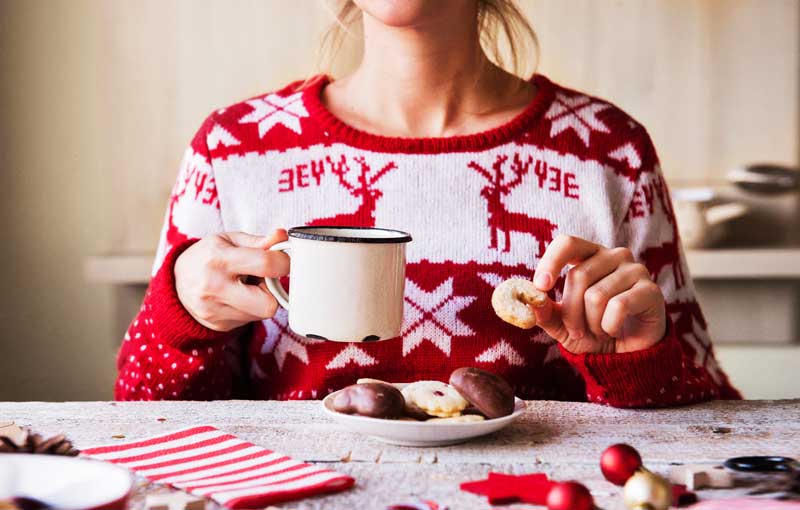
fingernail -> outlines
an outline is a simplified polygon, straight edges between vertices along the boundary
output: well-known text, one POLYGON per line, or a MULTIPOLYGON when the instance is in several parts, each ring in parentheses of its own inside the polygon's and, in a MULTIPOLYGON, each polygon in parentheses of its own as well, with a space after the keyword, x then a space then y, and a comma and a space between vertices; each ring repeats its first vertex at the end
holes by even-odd
POLYGON ((535 274, 534 283, 539 289, 549 289, 552 281, 552 278, 549 273, 545 272, 535 274))

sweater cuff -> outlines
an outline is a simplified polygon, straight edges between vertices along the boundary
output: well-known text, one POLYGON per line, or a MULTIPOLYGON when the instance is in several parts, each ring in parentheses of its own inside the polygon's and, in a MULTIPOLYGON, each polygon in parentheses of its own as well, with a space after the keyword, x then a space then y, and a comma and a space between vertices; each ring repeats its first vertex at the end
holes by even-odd
POLYGON ((175 283, 174 268, 176 260, 185 250, 199 240, 191 239, 173 247, 164 260, 161 266, 151 281, 145 300, 145 306, 149 307, 153 322, 158 331, 160 340, 167 344, 180 349, 188 346, 198 341, 205 342, 225 339, 226 332, 215 331, 202 325, 194 319, 184 307, 177 294, 175 283))
POLYGON ((665 336, 656 344, 644 350, 622 353, 600 354, 573 354, 560 345, 562 355, 585 379, 587 400, 619 407, 645 407, 652 406, 663 399, 665 394, 673 393, 677 386, 682 384, 682 350, 671 321, 668 317, 665 336))

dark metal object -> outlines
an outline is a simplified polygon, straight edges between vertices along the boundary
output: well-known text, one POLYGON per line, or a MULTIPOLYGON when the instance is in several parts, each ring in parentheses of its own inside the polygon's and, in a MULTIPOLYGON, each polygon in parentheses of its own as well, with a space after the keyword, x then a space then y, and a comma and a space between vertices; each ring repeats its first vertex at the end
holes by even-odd
POLYGON ((723 463, 725 467, 736 471, 752 473, 760 481, 746 494, 759 496, 768 495, 775 500, 796 500, 800 494, 800 463, 793 458, 778 456, 747 456, 743 457, 730 458, 723 463))
POLYGON ((757 193, 772 194, 800 190, 800 170, 794 168, 773 164, 754 164, 732 170, 727 176, 729 181, 744 190, 757 193))
POLYGON ((800 464, 793 458, 777 456, 748 456, 727 459, 724 463, 725 467, 734 471, 753 472, 791 472, 800 469, 800 464))

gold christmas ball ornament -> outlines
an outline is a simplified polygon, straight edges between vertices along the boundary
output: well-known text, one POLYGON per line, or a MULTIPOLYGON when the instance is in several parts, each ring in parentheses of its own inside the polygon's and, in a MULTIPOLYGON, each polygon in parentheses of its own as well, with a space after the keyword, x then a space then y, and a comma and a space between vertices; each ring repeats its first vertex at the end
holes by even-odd
POLYGON ((623 494, 624 503, 629 508, 633 510, 667 510, 671 507, 672 491, 671 486, 669 482, 663 478, 641 467, 632 475, 624 485, 623 494))

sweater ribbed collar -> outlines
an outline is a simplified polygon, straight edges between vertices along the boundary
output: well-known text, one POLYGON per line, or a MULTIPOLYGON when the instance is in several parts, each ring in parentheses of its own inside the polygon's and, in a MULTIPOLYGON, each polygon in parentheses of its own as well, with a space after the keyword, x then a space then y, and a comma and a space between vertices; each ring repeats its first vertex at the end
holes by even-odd
POLYGON ((405 137, 388 137, 360 130, 347 124, 334 115, 323 103, 321 97, 322 91, 331 81, 328 76, 321 75, 313 79, 304 91, 304 103, 311 116, 330 137, 332 142, 339 142, 358 148, 383 152, 414 153, 429 153, 479 151, 502 145, 513 140, 530 129, 544 113, 553 100, 554 86, 546 77, 537 74, 530 79, 536 87, 536 94, 527 107, 508 122, 488 130, 472 134, 447 137, 417 138, 405 137))

